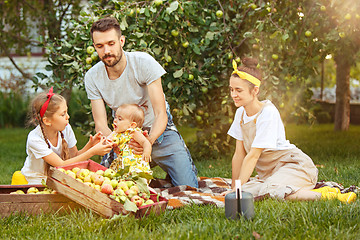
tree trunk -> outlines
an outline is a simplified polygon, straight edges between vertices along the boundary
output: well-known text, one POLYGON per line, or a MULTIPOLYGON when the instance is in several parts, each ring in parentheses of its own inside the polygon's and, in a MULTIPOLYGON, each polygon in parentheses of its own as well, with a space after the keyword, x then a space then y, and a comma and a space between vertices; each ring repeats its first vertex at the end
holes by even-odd
POLYGON ((336 97, 335 112, 335 116, 334 131, 344 131, 348 130, 350 121, 350 73, 351 63, 349 60, 349 56, 345 56, 344 54, 340 53, 335 56, 336 68, 336 97))

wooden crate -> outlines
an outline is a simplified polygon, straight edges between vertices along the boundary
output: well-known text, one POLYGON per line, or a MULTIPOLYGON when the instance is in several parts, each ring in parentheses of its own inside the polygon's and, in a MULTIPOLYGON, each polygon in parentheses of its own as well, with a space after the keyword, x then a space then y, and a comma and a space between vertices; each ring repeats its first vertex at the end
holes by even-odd
MULTIPOLYGON (((155 192, 151 192, 150 199, 154 201, 154 204, 139 207, 139 210, 135 213, 126 211, 121 203, 114 200, 107 195, 78 181, 77 180, 58 170, 58 168, 50 167, 49 176, 47 179, 47 186, 66 196, 81 205, 92 210, 105 218, 110 218, 116 215, 123 214, 121 215, 132 214, 139 218, 147 215, 151 213, 159 214, 164 211, 167 205, 167 199, 157 195, 155 192)), ((98 170, 106 170, 107 168, 91 160, 90 160, 61 167, 66 170, 69 170, 75 167, 86 168, 94 172, 98 170)))
POLYGON ((41 185, 0 185, 0 217, 7 217, 15 213, 23 213, 33 215, 37 215, 43 213, 56 213, 54 212, 63 213, 67 212, 71 209, 75 209, 83 207, 66 197, 60 194, 9 194, 17 190, 22 190, 26 193, 27 190, 31 187, 37 187, 40 191, 45 188, 41 185))

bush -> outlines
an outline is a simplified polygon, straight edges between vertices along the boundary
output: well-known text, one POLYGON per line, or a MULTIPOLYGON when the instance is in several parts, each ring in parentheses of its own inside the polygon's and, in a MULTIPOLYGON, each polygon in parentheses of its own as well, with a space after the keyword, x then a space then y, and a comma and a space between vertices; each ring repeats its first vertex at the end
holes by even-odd
POLYGON ((24 127, 25 125, 27 113, 29 102, 29 97, 15 91, 5 92, 0 91, 0 128, 11 127, 24 127))

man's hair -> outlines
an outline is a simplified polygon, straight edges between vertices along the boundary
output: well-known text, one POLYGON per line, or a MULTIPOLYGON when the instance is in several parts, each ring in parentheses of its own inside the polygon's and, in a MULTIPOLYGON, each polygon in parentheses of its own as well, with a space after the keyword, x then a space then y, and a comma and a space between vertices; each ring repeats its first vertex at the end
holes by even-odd
POLYGON ((93 38, 93 34, 95 31, 104 32, 114 29, 117 33, 119 37, 120 37, 122 33, 121 32, 120 25, 117 19, 113 17, 107 17, 100 19, 92 24, 91 30, 90 31, 92 40, 93 38))

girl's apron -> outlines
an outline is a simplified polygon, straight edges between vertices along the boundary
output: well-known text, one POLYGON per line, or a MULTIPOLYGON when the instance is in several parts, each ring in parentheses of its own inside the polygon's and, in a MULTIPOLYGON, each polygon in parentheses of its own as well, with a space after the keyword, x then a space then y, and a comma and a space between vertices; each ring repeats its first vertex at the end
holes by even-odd
MULTIPOLYGON (((313 189, 317 181, 317 177, 318 171, 310 157, 297 148, 285 150, 270 150, 264 149, 257 162, 255 169, 258 175, 250 180, 242 186, 244 191, 252 193, 255 198, 260 198, 266 196, 274 198, 284 199, 288 195, 293 193, 301 189, 313 189)), ((244 110, 241 118, 240 125, 242 130, 243 138, 243 143, 246 153, 249 153, 256 134, 256 122, 258 117, 264 108, 272 103, 265 103, 262 108, 257 114, 254 120, 244 124, 243 121, 244 110)))

